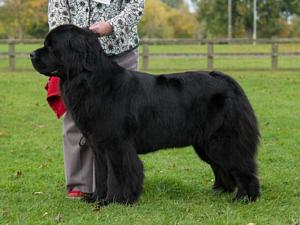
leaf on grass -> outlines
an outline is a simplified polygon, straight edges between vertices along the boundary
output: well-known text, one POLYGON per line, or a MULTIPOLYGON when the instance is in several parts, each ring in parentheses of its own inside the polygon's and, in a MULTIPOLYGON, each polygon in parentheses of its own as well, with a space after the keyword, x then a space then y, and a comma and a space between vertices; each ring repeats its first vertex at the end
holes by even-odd
POLYGON ((22 172, 21 171, 17 171, 16 174, 16 176, 22 176, 22 172))
POLYGON ((37 168, 42 169, 43 169, 47 167, 49 165, 45 164, 42 164, 37 168))
POLYGON ((2 137, 6 136, 6 133, 1 131, 0 132, 0 137, 2 137))
POLYGON ((97 212, 101 211, 101 207, 96 206, 96 208, 95 206, 92 210, 93 212, 97 212))
POLYGON ((17 178, 15 179, 22 177, 20 176, 24 176, 23 175, 22 171, 16 171, 12 176, 13 178, 17 178))
POLYGON ((59 212, 58 214, 55 218, 55 220, 58 224, 59 223, 61 222, 63 218, 61 214, 59 212))
POLYGON ((34 125, 38 128, 44 128, 46 126, 42 124, 36 124, 34 125))

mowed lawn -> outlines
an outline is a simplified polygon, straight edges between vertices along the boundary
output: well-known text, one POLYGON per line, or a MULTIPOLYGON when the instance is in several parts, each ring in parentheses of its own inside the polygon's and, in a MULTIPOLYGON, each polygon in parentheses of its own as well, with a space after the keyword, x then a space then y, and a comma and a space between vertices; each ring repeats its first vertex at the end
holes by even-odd
MULTIPOLYGON (((208 165, 198 159, 192 148, 188 147, 184 149, 168 150, 142 156, 146 175, 143 194, 138 203, 132 206, 126 206, 114 204, 96 211, 94 205, 67 199, 65 193, 61 129, 62 121, 56 119, 46 103, 44 87, 47 79, 33 71, 25 71, 9 72, 2 61, 0 65, 3 69, 0 73, 0 224, 96 224, 119 225, 173 225, 178 224, 187 225, 192 224, 215 225, 245 225, 252 222, 258 225, 300 225, 300 72, 227 72, 237 79, 245 90, 256 112, 259 122, 262 136, 258 156, 259 174, 261 185, 262 196, 257 202, 249 204, 237 202, 232 202, 232 194, 215 193, 210 190, 213 180, 213 174, 208 165)), ((178 59, 169 61, 164 65, 170 68, 174 65, 192 69, 203 68, 194 63, 191 67, 189 62, 178 59)), ((235 64, 247 66, 247 62, 236 60, 235 64)), ((225 68, 231 65, 224 62, 225 68)))

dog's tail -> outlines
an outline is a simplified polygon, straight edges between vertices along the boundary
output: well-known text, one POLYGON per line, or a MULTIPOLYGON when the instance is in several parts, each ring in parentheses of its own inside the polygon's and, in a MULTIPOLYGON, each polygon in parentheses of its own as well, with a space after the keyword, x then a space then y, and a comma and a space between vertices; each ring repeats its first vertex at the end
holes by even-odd
POLYGON ((225 97, 223 93, 214 95, 212 101, 215 103, 221 103, 223 110, 223 117, 224 115, 223 126, 224 130, 232 132, 231 134, 235 136, 240 145, 244 147, 248 152, 244 154, 249 154, 250 157, 254 157, 257 151, 259 140, 260 135, 258 127, 258 123, 253 109, 248 99, 240 85, 231 77, 220 72, 212 71, 210 75, 225 82, 228 88, 225 93, 225 97))

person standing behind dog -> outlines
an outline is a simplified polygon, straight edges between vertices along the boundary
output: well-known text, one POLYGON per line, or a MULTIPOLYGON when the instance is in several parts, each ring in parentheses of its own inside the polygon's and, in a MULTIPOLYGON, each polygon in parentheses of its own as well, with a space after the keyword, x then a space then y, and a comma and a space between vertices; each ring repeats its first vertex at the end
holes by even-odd
MULTIPOLYGON (((48 21, 50 30, 62 24, 73 24, 82 27, 89 27, 89 29, 99 35, 99 40, 104 51, 108 55, 117 63, 124 68, 131 70, 137 70, 138 64, 138 48, 139 40, 137 32, 137 25, 140 20, 144 10, 144 0, 48 0, 48 21)), ((76 126, 69 113, 65 112, 65 108, 59 94, 59 82, 58 78, 53 78, 48 81, 46 88, 48 91, 48 102, 51 107, 56 113, 59 118, 64 114, 63 132, 64 160, 67 195, 71 198, 79 198, 88 193, 92 193, 94 188, 94 172, 93 163, 94 157, 91 149, 80 145, 82 134, 76 126)))

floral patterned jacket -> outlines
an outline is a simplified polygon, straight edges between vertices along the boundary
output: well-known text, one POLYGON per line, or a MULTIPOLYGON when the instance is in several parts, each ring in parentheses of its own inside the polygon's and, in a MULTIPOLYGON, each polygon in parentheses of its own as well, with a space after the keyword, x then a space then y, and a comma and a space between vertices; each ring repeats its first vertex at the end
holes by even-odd
POLYGON ((116 55, 133 49, 137 47, 139 42, 137 31, 137 25, 143 13, 144 7, 144 0, 110 0, 110 4, 104 4, 97 0, 48 0, 48 21, 50 30, 57 26, 70 23, 82 27, 86 27, 98 21, 108 21, 113 27, 113 33, 109 35, 101 37, 99 39, 103 49, 109 55, 116 55))

